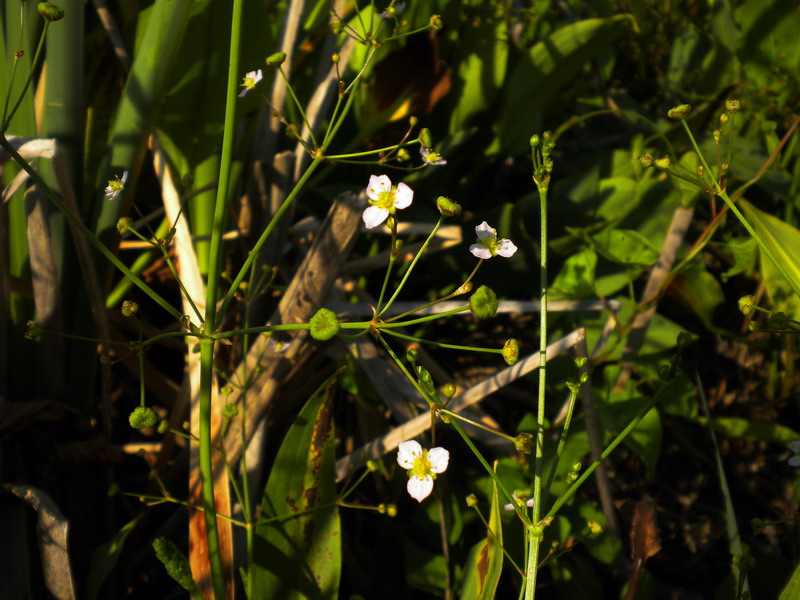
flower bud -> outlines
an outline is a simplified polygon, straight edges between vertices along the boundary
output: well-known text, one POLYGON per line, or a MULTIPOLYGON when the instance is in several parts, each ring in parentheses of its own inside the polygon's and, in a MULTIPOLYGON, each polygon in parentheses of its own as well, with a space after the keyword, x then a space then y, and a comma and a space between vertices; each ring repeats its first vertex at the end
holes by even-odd
POLYGON ((409 117, 409 124, 410 128, 415 128, 418 122, 418 118, 417 117, 413 115, 409 117))
POLYGON ((654 163, 657 168, 664 170, 669 168, 671 161, 669 155, 666 155, 661 158, 655 160, 654 163))
POLYGON ((64 18, 65 12, 61 7, 49 2, 42 2, 37 5, 37 9, 40 15, 46 20, 51 22, 60 20, 64 18))
POLYGON ((235 403, 231 402, 227 402, 223 407, 222 412, 223 416, 229 419, 235 418, 238 414, 238 409, 235 403))
POLYGON ((496 313, 498 306, 498 301, 495 293, 489 287, 482 285, 470 296, 469 304, 471 312, 480 319, 493 317, 496 313))
POLYGON ((720 116, 720 124, 724 126, 725 125, 729 122, 730 116, 726 113, 722 113, 720 116))
POLYGON ((371 459, 366 462, 366 467, 369 472, 374 472, 378 471, 378 465, 376 461, 371 459))
POLYGON ((418 138, 423 147, 428 148, 432 148, 433 146, 432 136, 430 130, 427 128, 423 128, 420 132, 419 138, 418 138))
POLYGON ((691 105, 687 104, 683 104, 672 108, 668 112, 668 118, 675 120, 682 120, 685 116, 691 109, 691 105))
POLYGON ((129 415, 129 422, 132 428, 137 429, 143 429, 153 427, 157 424, 158 420, 156 412, 151 408, 143 406, 139 406, 129 415))
POLYGON ((653 157, 647 153, 642 155, 638 158, 640 165, 644 168, 648 168, 652 166, 654 161, 653 157))
POLYGON ((513 366, 518 360, 520 352, 519 351, 519 344, 517 340, 512 338, 506 341, 502 351, 502 355, 505 361, 509 366, 513 366))
POLYGON ((587 523, 588 528, 593 535, 599 535, 603 532, 603 528, 601 524, 593 520, 589 520, 587 523))
POLYGON ((538 147, 540 143, 540 138, 538 134, 533 134, 530 139, 530 145, 532 149, 534 149, 538 147))
POLYGON ((406 360, 411 363, 416 363, 419 357, 419 350, 417 346, 412 346, 407 349, 406 354, 406 360))
POLYGON ((133 229, 133 220, 127 217, 123 217, 118 220, 116 227, 119 234, 122 235, 128 231, 129 229, 133 229))
POLYGON ((443 23, 440 15, 435 14, 430 17, 429 23, 432 28, 436 30, 441 30, 443 27, 443 23))
POLYGON ((387 507, 387 515, 391 518, 393 518, 397 516, 397 508, 395 504, 388 504, 387 507))
POLYGON ((163 435, 167 433, 169 429, 169 423, 166 419, 159 422, 157 430, 159 434, 163 435))
POLYGON ((43 330, 34 320, 27 320, 26 325, 25 338, 34 341, 38 341, 41 337, 43 330))
POLYGON ((753 312, 755 305, 755 297, 751 295, 747 295, 740 298, 738 302, 739 309, 743 314, 745 316, 749 316, 753 312))
POLYGON ((761 327, 759 325, 756 321, 750 321, 748 324, 748 330, 753 333, 761 331, 761 327))
POLYGON ((135 316, 138 312, 138 303, 134 301, 130 300, 125 300, 122 304, 121 311, 122 315, 126 317, 130 317, 135 316))
POLYGON ((466 498, 466 502, 467 506, 471 508, 477 506, 478 502, 478 497, 474 494, 469 494, 466 498))
POLYGON ((730 99, 726 101, 726 108, 729 112, 733 114, 737 113, 740 109, 741 105, 739 99, 730 99))
POLYGON ((446 383, 441 389, 441 394, 448 400, 452 398, 455 394, 457 390, 456 386, 452 383, 446 383))
POLYGON ((266 59, 266 63, 267 67, 277 67, 283 64, 286 58, 286 54, 283 52, 278 52, 271 55, 266 59))
POLYGON ((583 356, 582 357, 578 357, 574 359, 574 363, 577 368, 581 369, 585 366, 588 361, 587 357, 583 356))
POLYGON ((380 514, 385 514, 386 512, 386 505, 382 503, 378 505, 377 509, 380 514))
POLYGON ((534 441, 534 437, 531 433, 527 433, 523 432, 518 434, 514 439, 514 443, 516 451, 522 454, 531 454, 533 450, 534 441))
POLYGON ((310 333, 313 338, 320 341, 325 341, 330 339, 336 335, 340 329, 340 323, 335 313, 329 309, 325 308, 320 308, 310 320, 310 333))
POLYGON ((715 143, 719 143, 721 138, 722 132, 723 131, 719 129, 715 129, 712 133, 715 143))
POLYGON ((437 208, 441 214, 447 217, 451 217, 460 214, 461 210, 461 206, 457 203, 443 196, 439 196, 436 201, 437 208))
POLYGON ((331 60, 333 64, 338 64, 340 61, 340 55, 337 53, 333 53, 331 57, 331 60))

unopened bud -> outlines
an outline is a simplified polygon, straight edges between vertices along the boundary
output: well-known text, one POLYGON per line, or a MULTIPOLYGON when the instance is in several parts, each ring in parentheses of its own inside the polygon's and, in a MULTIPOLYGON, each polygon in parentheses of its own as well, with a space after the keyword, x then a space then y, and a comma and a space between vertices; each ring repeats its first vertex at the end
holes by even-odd
POLYGON ((691 105, 687 104, 683 104, 672 108, 668 112, 668 118, 676 120, 682 120, 685 116, 691 109, 691 105))
POLYGON ((669 155, 666 155, 661 158, 655 160, 654 165, 658 168, 664 170, 670 167, 671 161, 669 155))
POLYGON ((64 18, 65 12, 61 7, 49 2, 42 2, 37 5, 37 9, 40 15, 46 20, 51 22, 60 20, 64 18))
POLYGON ((443 23, 440 15, 435 14, 430 17, 429 23, 432 28, 436 30, 441 30, 443 27, 443 23))
POLYGON ((739 99, 730 99, 726 101, 726 108, 730 113, 735 114, 740 110, 741 106, 739 99))
POLYGON ((601 524, 593 520, 589 520, 587 523, 588 528, 593 535, 599 535, 603 532, 603 528, 601 524))
POLYGON ((408 362, 412 363, 416 363, 419 357, 419 351, 417 346, 412 346, 407 349, 406 354, 406 358, 408 362))
POLYGON ((725 125, 729 122, 730 116, 726 113, 722 113, 720 116, 720 124, 724 126, 725 125))
POLYGON ((135 316, 138 312, 138 303, 134 301, 130 300, 125 300, 122 304, 121 311, 122 315, 126 317, 130 317, 135 316))
POLYGON ((418 119, 417 117, 413 115, 409 117, 409 126, 412 128, 416 127, 418 123, 418 119))
POLYGON ((740 298, 738 302, 739 309, 743 314, 745 316, 749 316, 753 312, 755 305, 755 297, 751 295, 747 295, 740 298))
POLYGON ((369 472, 374 472, 378 471, 378 464, 375 460, 369 459, 366 464, 366 467, 369 472))
POLYGON ((283 64, 286 59, 286 54, 283 52, 278 52, 273 54, 266 59, 266 65, 269 67, 277 67, 283 64))
POLYGON ((541 140, 540 141, 540 136, 537 134, 533 134, 530 139, 530 145, 532 149, 533 149, 537 148, 540 144, 541 140))
POLYGON ((652 166, 654 162, 654 158, 648 153, 642 155, 638 158, 640 165, 645 168, 648 168, 652 166))
POLYGON ((393 518, 397 516, 397 509, 396 505, 392 504, 388 504, 386 510, 386 514, 391 518, 393 518))
POLYGON ((337 53, 333 53, 331 57, 331 60, 333 64, 338 64, 340 61, 340 55, 337 53))
POLYGON ((502 351, 502 355, 505 361, 509 366, 513 366, 518 361, 520 353, 518 340, 512 338, 506 341, 502 351))
POLYGON ((452 383, 447 383, 442 387, 441 392, 444 397, 448 400, 454 396, 457 390, 456 386, 452 383))
POLYGON ((419 136, 419 140, 423 147, 428 148, 433 148, 432 134, 428 128, 423 128, 420 132, 419 136))
POLYGON ((443 196, 439 196, 436 201, 437 208, 442 216, 451 217, 460 214, 461 210, 461 206, 456 202, 449 199, 443 196))
POLYGON ((127 217, 123 217, 118 220, 116 227, 119 234, 122 235, 128 231, 129 229, 133 229, 133 220, 127 217))
POLYGON ((532 434, 523 432, 518 434, 514 439, 514 443, 516 451, 522 454, 531 454, 533 450, 534 441, 534 437, 532 434))
POLYGON ((157 430, 159 434, 163 435, 167 433, 169 429, 169 423, 167 420, 163 420, 159 422, 157 430))
POLYGON ((466 498, 466 502, 467 506, 471 508, 477 506, 478 502, 478 497, 474 494, 469 494, 466 498))

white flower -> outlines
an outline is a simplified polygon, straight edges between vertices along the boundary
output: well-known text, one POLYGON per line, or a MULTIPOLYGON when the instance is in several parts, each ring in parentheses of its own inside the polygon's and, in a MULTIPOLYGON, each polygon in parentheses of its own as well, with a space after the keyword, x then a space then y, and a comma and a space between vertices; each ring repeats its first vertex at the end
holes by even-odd
POLYGON ((800 467, 800 440, 796 440, 790 443, 791 449, 796 455, 788 459, 789 465, 795 467, 800 467))
POLYGON ((428 165, 435 166, 442 166, 447 164, 447 162, 442 156, 442 155, 427 148, 420 146, 420 152, 423 162, 428 165))
POLYGON ((440 447, 424 450, 419 443, 413 440, 399 443, 397 460, 399 465, 408 471, 408 477, 407 492, 415 499, 420 502, 430 494, 433 488, 433 482, 437 474, 443 473, 447 468, 449 460, 449 452, 445 449, 440 447))
POLYGON ((114 179, 108 181, 108 185, 105 189, 105 196, 110 200, 115 200, 121 193, 123 191, 129 175, 127 170, 123 172, 122 179, 117 174, 114 179))
POLYGON ((370 205, 364 212, 362 216, 365 226, 369 229, 375 228, 385 221, 389 215, 394 213, 396 209, 404 209, 411 205, 413 197, 413 190, 403 182, 393 187, 388 176, 384 175, 378 176, 372 175, 366 190, 370 205))
POLYGON ((388 8, 379 14, 380 18, 385 19, 398 16, 404 12, 406 7, 406 2, 400 2, 393 6, 388 8))
POLYGON ((244 88, 237 97, 243 97, 257 85, 263 78, 262 70, 260 68, 256 71, 247 72, 241 85, 244 88))
MULTIPOLYGON (((510 503, 504 505, 504 510, 509 511, 515 510, 514 506, 510 503)), ((527 508, 528 507, 533 507, 534 502, 533 498, 529 498, 526 503, 527 508)), ((513 493, 512 492, 512 497, 516 502, 517 498, 517 495, 513 493)))
POLYGON ((478 243, 470 245, 470 252, 479 259, 489 259, 496 255, 508 258, 512 256, 517 250, 516 244, 507 239, 498 239, 496 230, 490 227, 485 220, 475 228, 478 243))

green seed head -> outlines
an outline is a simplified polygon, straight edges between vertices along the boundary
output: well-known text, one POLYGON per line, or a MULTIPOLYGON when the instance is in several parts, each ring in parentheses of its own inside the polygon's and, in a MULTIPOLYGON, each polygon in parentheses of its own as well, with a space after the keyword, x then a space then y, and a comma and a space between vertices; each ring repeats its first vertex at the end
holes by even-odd
POLYGON ((477 317, 483 319, 493 317, 496 313, 498 306, 498 301, 495 293, 489 287, 482 285, 471 296, 469 302, 471 312, 477 317))
POLYGON ((517 340, 512 338, 506 341, 503 348, 502 355, 505 361, 509 366, 513 366, 518 360, 520 352, 519 351, 519 344, 517 340))
POLYGON ((271 55, 266 59, 266 63, 267 67, 277 67, 283 64, 286 59, 286 54, 283 52, 278 52, 271 55))
POLYGON ((461 206, 457 203, 443 196, 439 196, 436 202, 437 208, 441 214, 447 217, 451 217, 460 214, 461 210, 461 206))
POLYGON ((682 120, 685 116, 691 109, 691 105, 687 104, 684 104, 674 107, 668 111, 668 118, 675 120, 682 120))
POLYGON ((40 15, 46 20, 51 22, 60 20, 64 18, 65 12, 61 7, 49 2, 42 2, 37 5, 37 9, 40 15))
POLYGON ((320 308, 310 321, 310 333, 313 338, 317 340, 324 341, 328 340, 335 336, 340 331, 340 324, 335 313, 329 309, 325 308, 320 308))
POLYGON ((157 413, 151 408, 142 406, 138 406, 129 416, 129 422, 132 428, 137 429, 144 429, 154 427, 158 421, 157 413))

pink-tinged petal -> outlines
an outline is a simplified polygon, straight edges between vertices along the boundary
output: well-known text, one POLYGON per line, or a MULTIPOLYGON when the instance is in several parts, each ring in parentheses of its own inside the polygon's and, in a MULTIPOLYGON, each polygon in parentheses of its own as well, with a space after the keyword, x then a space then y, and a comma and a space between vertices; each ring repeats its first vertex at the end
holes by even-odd
POLYGON ((510 258, 518 249, 514 243, 507 239, 504 239, 499 242, 496 248, 497 254, 503 257, 510 258))
POLYGON ((389 215, 389 211, 377 206, 371 206, 366 209, 362 215, 362 218, 367 228, 370 229, 374 228, 382 224, 386 220, 389 215))
POLYGON ((800 467, 800 456, 794 456, 788 460, 788 464, 793 467, 800 467))
POLYGON ((410 496, 420 502, 426 498, 431 492, 433 488, 433 479, 429 476, 421 478, 415 476, 408 479, 407 490, 410 496))
POLYGON ((388 176, 384 175, 379 176, 371 175, 366 191, 368 198, 374 201, 377 201, 381 193, 387 192, 391 192, 391 181, 388 176))
POLYGON ((790 446, 793 452, 797 454, 798 453, 800 453, 800 440, 795 440, 790 443, 790 446))
POLYGON ((422 456, 422 448, 420 444, 414 440, 408 440, 410 441, 401 442, 398 446, 398 453, 397 460, 399 465, 405 469, 411 469, 414 465, 414 461, 422 456))
POLYGON ((430 471, 437 474, 442 473, 447 469, 449 462, 449 451, 441 447, 431 448, 427 457, 430 464, 430 471))
POLYGON ((475 229, 478 240, 483 239, 490 237, 496 237, 496 230, 489 226, 487 222, 485 221, 478 225, 475 229))
POLYGON ((404 209, 411 205, 413 198, 413 190, 409 186, 404 183, 399 183, 394 198, 394 207, 398 209, 404 209))
POLYGON ((239 99, 247 95, 246 94, 250 91, 251 91, 251 88, 249 88, 245 87, 238 95, 239 99))
POLYGON ((478 258, 486 260, 492 258, 491 252, 481 244, 471 244, 470 247, 470 252, 478 258))
MULTIPOLYGON (((515 510, 514 506, 510 503, 503 505, 503 510, 510 511, 515 510)), ((527 500, 526 505, 528 508, 533 507, 534 502, 533 498, 531 498, 527 500)), ((516 494, 512 494, 513 497, 516 498, 516 494)))

